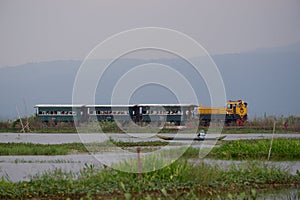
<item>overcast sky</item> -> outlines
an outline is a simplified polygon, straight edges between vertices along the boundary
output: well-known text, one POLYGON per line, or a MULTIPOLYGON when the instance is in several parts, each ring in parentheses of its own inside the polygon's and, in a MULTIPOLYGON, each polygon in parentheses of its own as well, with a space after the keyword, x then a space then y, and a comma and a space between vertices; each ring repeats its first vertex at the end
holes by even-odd
POLYGON ((111 0, 103 1, 82 1, 26 0, 22 1, 8 0, 0 0, 0 67, 42 61, 75 59, 81 60, 99 43, 114 34, 129 29, 150 26, 174 29, 189 35, 205 47, 212 54, 236 53, 254 50, 258 48, 276 47, 295 43, 300 41, 300 0, 251 0, 247 1, 237 0, 222 1, 218 0, 201 1, 197 0, 174 1, 170 0, 156 0, 146 1, 138 0, 126 1, 122 0, 118 1, 111 0))

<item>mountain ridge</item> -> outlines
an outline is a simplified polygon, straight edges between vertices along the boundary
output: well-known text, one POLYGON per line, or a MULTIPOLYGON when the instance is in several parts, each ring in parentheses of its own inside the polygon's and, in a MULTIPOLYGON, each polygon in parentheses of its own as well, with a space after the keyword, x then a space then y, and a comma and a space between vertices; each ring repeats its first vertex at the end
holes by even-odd
MULTIPOLYGON (((287 47, 275 51, 265 52, 257 51, 238 54, 225 54, 211 56, 218 67, 223 78, 228 99, 245 99, 249 104, 250 117, 257 116, 261 116, 265 113, 279 115, 300 115, 300 107, 296 106, 300 100, 300 94, 297 93, 300 81, 298 77, 300 70, 300 43, 296 43, 290 52, 287 47)), ((69 60, 65 61, 59 60, 57 61, 49 61, 37 63, 30 63, 12 67, 4 67, 0 68, 0 89, 1 93, 0 116, 0 120, 14 119, 17 115, 16 110, 16 106, 18 106, 22 116, 34 114, 33 105, 44 103, 60 104, 64 103, 69 104, 72 102, 72 90, 77 71, 83 61, 75 60, 69 60), (29 112, 26 115, 24 102, 29 112)), ((201 102, 205 105, 209 105, 209 95, 203 79, 194 76, 194 72, 189 69, 189 64, 178 59, 157 59, 156 61, 173 67, 189 79, 199 94, 198 96, 201 102)), ((147 95, 147 92, 140 91, 134 95, 135 100, 145 103, 155 102, 176 102, 173 95, 160 87, 147 88, 150 93, 158 95, 147 95)), ((116 80, 131 67, 148 62, 148 60, 132 59, 125 59, 116 64, 108 73, 105 80, 115 79, 116 80)), ((113 87, 113 83, 106 85, 101 95, 96 96, 96 101, 104 101, 102 103, 109 103, 109 95, 113 87)))

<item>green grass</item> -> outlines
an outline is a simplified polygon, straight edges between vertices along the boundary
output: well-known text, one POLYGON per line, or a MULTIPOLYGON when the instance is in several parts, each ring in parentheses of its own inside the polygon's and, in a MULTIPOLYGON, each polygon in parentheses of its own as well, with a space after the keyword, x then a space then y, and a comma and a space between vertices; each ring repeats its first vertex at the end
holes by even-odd
POLYGON ((169 142, 159 141, 150 141, 142 142, 144 141, 138 142, 127 142, 119 141, 115 141, 111 139, 110 140, 111 142, 116 145, 120 147, 127 147, 144 146, 162 146, 169 145, 169 142))
MULTIPOLYGON (((266 160, 268 156, 271 140, 261 139, 263 140, 248 140, 226 141, 220 141, 217 146, 213 147, 213 149, 206 155, 204 147, 200 152, 198 148, 188 147, 182 156, 182 158, 189 159, 199 158, 199 153, 203 152, 206 157, 211 158, 227 160, 232 160, 230 159, 237 160, 266 160)), ((276 161, 291 160, 300 160, 300 139, 274 139, 272 148, 270 160, 276 161)), ((176 149, 172 151, 176 154, 176 149)))
POLYGON ((149 147, 162 146, 169 144, 168 142, 157 141, 141 142, 129 142, 115 141, 111 139, 105 142, 99 143, 85 143, 87 144, 79 143, 53 144, 44 144, 22 143, 0 143, 0 156, 3 155, 63 155, 77 153, 92 153, 102 151, 108 151, 112 148, 116 146, 121 147, 132 147, 141 146, 139 147, 145 146, 149 147))
MULTIPOLYGON (((225 127, 222 131, 222 133, 231 134, 239 134, 256 133, 272 133, 273 130, 271 129, 257 129, 253 128, 241 127, 227 128, 225 127)), ((284 130, 275 130, 275 133, 288 133, 288 131, 284 130)))
MULTIPOLYGON (((245 167, 238 167, 233 165, 227 170, 223 170, 219 167, 202 163, 193 165, 185 161, 178 161, 161 169, 147 173, 142 174, 140 179, 136 173, 128 173, 106 168, 99 170, 94 166, 88 166, 79 173, 66 173, 59 170, 38 176, 29 181, 24 181, 15 183, 3 178, 0 182, 0 198, 7 199, 25 199, 29 198, 48 199, 78 199, 82 198, 87 199, 155 199, 159 198, 164 199, 201 199, 205 198, 214 199, 226 196, 244 193, 243 195, 247 197, 256 197, 256 191, 270 186, 283 185, 300 185, 300 175, 289 175, 285 170, 269 166, 263 163, 249 162, 245 167)), ((124 168, 129 164, 127 162, 124 168)), ((157 159, 156 162, 161 162, 157 159)), ((130 163, 134 165, 137 163, 130 163)))
POLYGON ((86 152, 86 150, 83 144, 79 143, 61 144, 43 144, 23 143, 0 143, 0 155, 65 155, 71 152, 86 152))
MULTIPOLYGON (((228 141, 223 141, 222 145, 218 147, 213 148, 209 155, 210 157, 214 157, 220 159, 260 159, 265 160, 268 156, 271 141, 263 139, 264 140, 250 140, 228 141)), ((271 160, 300 160, 300 139, 274 139, 272 148, 271 153, 271 160)))

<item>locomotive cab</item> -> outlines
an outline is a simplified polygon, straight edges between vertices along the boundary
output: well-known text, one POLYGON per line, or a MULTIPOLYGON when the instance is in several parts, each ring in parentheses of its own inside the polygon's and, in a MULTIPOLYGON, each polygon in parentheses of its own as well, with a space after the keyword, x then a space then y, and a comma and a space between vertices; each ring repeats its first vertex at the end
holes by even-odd
POLYGON ((242 100, 237 100, 239 101, 231 101, 227 102, 226 117, 226 118, 228 122, 233 121, 237 121, 235 122, 239 125, 242 125, 243 122, 247 120, 247 112, 248 114, 247 106, 248 104, 242 100))

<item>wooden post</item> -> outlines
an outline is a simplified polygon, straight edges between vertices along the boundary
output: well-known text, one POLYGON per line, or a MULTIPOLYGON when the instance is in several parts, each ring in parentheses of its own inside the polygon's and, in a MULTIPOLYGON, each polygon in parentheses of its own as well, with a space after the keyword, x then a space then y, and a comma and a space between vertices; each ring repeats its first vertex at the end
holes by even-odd
POLYGON ((274 136, 275 131, 276 119, 274 119, 273 130, 271 142, 268 155, 268 161, 270 159, 272 147, 274 136))
POLYGON ((138 163, 138 178, 142 178, 142 167, 141 152, 141 147, 138 147, 137 149, 138 163))

